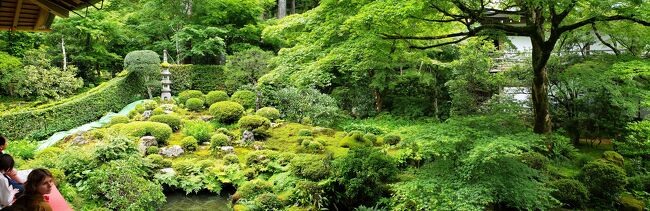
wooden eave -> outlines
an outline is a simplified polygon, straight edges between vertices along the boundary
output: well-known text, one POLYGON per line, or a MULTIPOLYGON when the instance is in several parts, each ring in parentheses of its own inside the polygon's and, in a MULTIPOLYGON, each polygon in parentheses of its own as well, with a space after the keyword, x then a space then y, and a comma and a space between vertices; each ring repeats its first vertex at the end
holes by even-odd
POLYGON ((53 21, 55 16, 66 18, 68 17, 70 12, 74 10, 82 9, 98 2, 102 0, 0 0, 0 30, 19 31, 29 31, 34 32, 51 31, 50 27, 53 21))

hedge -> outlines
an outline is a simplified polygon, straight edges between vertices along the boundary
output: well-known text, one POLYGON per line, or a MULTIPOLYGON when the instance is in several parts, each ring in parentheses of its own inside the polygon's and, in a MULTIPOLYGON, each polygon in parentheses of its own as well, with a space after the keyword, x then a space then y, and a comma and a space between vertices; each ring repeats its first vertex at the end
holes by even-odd
POLYGON ((173 83, 171 87, 173 94, 186 90, 199 90, 205 93, 216 90, 225 90, 226 86, 225 85, 226 78, 224 66, 218 65, 175 65, 170 67, 170 72, 172 72, 171 79, 173 83))
POLYGON ((126 82, 132 80, 128 77, 119 77, 93 88, 87 92, 59 101, 29 109, 16 112, 0 114, 0 133, 10 139, 20 139, 28 137, 41 140, 54 133, 60 131, 68 130, 98 119, 108 112, 114 112, 118 111, 130 103, 138 99, 137 92, 126 82))

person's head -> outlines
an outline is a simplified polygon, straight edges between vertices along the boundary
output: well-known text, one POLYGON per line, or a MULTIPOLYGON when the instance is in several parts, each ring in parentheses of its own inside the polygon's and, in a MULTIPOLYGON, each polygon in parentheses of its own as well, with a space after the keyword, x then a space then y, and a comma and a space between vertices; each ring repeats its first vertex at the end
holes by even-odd
POLYGON ((38 168, 40 169, 35 169, 31 171, 31 172, 28 176, 27 180, 24 185, 25 190, 25 194, 31 194, 29 195, 37 194, 41 194, 41 195, 50 193, 54 184, 53 177, 51 173, 46 169, 38 168))
POLYGON ((14 168, 14 159, 8 154, 1 154, 0 157, 0 171, 5 172, 10 170, 14 168))
POLYGON ((0 151, 2 151, 6 149, 8 144, 8 139, 6 137, 2 136, 0 136, 0 151))

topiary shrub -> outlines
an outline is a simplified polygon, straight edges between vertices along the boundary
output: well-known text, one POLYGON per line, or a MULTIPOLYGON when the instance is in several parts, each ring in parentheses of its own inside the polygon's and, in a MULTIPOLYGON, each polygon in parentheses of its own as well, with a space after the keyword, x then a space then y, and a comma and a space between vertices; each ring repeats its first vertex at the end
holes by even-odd
POLYGON ((623 167, 624 165, 624 157, 618 153, 613 151, 605 151, 602 156, 602 159, 606 161, 616 165, 620 167, 623 167))
POLYGON ((281 200, 275 194, 271 193, 264 193, 259 195, 255 198, 254 202, 257 207, 258 208, 262 210, 278 210, 282 208, 283 204, 281 200))
POLYGON ((525 152, 520 155, 520 160, 524 163, 528 165, 530 167, 534 169, 540 170, 545 169, 549 162, 549 159, 543 155, 537 152, 525 152))
POLYGON ((155 146, 150 146, 146 148, 146 155, 158 154, 160 150, 159 147, 155 146))
POLYGON ((268 129, 270 126, 270 120, 264 117, 255 115, 251 115, 249 116, 245 116, 241 118, 238 122, 239 125, 242 130, 248 130, 252 131, 252 130, 260 128, 263 129, 268 129))
POLYGON ((256 111, 256 115, 262 116, 272 121, 273 121, 280 118, 280 111, 276 109, 273 107, 263 107, 256 111))
POLYGON ((223 157, 223 159, 225 164, 228 165, 235 164, 239 164, 239 159, 237 155, 233 154, 228 154, 223 157))
POLYGON ((199 111, 203 110, 204 106, 204 101, 198 98, 189 98, 185 103, 186 108, 191 111, 199 111))
POLYGON ((229 124, 234 122, 238 120, 244 113, 244 107, 238 103, 230 101, 221 101, 223 102, 218 102, 211 105, 208 111, 213 115, 215 119, 222 123, 226 123, 229 124))
POLYGON ((362 132, 358 131, 352 131, 345 137, 340 141, 340 146, 346 148, 352 148, 366 146, 370 146, 373 144, 364 139, 364 135, 362 132))
POLYGON ((240 104, 246 109, 255 108, 256 100, 256 95, 254 92, 246 90, 239 90, 241 91, 237 91, 231 96, 231 100, 240 104))
POLYGON ((222 146, 226 146, 230 145, 230 137, 222 133, 217 133, 212 136, 210 142, 210 148, 213 153, 217 153, 220 152, 220 147, 222 146))
POLYGON ((315 181, 318 181, 327 178, 330 174, 330 160, 325 159, 322 156, 305 154, 293 158, 290 163, 290 170, 293 174, 297 176, 315 181))
POLYGON ((157 165, 159 169, 160 168, 168 168, 172 166, 172 164, 171 160, 167 159, 165 159, 162 155, 156 154, 150 154, 145 158, 155 165, 157 165))
POLYGON ((120 123, 128 123, 130 121, 129 118, 129 117, 122 115, 116 115, 111 118, 109 125, 114 125, 120 123))
POLYGON ((191 136, 194 137, 197 141, 202 142, 206 142, 210 141, 211 135, 212 130, 213 132, 213 127, 210 123, 199 120, 195 120, 193 121, 189 121, 185 123, 185 126, 181 132, 187 136, 191 136))
POLYGON ((155 115, 149 118, 149 121, 163 123, 169 125, 172 129, 174 131, 178 131, 181 127, 182 122, 180 117, 176 115, 170 114, 164 114, 160 115, 155 115))
MULTIPOLYGON (((144 87, 148 95, 149 99, 153 98, 153 91, 161 86, 160 77, 160 58, 158 54, 150 50, 141 50, 139 51, 134 51, 130 52, 125 56, 124 61, 124 69, 129 70, 129 77, 134 80, 131 83, 136 86, 144 87)), ((148 109, 150 110, 154 108, 148 109)))
POLYGON ((155 137, 159 144, 164 144, 172 133, 172 128, 166 124, 162 123, 154 122, 147 122, 135 121, 137 122, 132 122, 122 125, 114 125, 113 127, 120 126, 118 130, 130 136, 135 137, 141 137, 147 135, 151 135, 155 137))
POLYGON ((158 108, 153 109, 152 114, 155 115, 160 115, 165 114, 164 109, 160 107, 156 107, 158 108))
POLYGON ((596 160, 585 165, 581 170, 580 177, 591 195, 594 202, 601 203, 609 203, 604 205, 610 206, 623 191, 627 183, 627 179, 625 171, 622 168, 610 163, 600 160, 596 160))
POLYGON ((311 130, 309 129, 300 129, 297 134, 299 135, 297 136, 311 136, 313 135, 311 130))
POLYGON ((178 99, 178 103, 183 104, 185 104, 188 99, 193 98, 197 98, 202 99, 204 98, 204 94, 201 91, 197 90, 187 90, 180 93, 179 92, 178 99))
POLYGON ((399 135, 393 134, 388 134, 383 137, 383 141, 385 144, 394 145, 398 144, 401 140, 401 137, 399 135))
POLYGON ((367 141, 373 144, 376 144, 377 140, 377 139, 376 135, 375 135, 371 133, 368 133, 364 135, 363 138, 367 141))
POLYGON ((576 180, 572 179, 561 179, 553 181, 549 185, 550 187, 556 189, 551 193, 553 197, 563 203, 563 207, 577 209, 583 208, 588 201, 588 192, 585 186, 580 182, 576 180))
POLYGON ((236 195, 240 198, 253 199, 259 195, 263 193, 273 192, 272 191, 273 187, 271 183, 260 179, 253 179, 255 180, 248 181, 244 183, 238 188, 236 193, 234 194, 236 195))
POLYGON ((229 97, 226 92, 222 91, 210 91, 205 97, 205 102, 207 105, 211 105, 217 102, 226 101, 230 100, 229 99, 229 97))
POLYGON ((198 140, 191 136, 189 136, 182 139, 181 144, 181 146, 184 150, 192 152, 192 151, 196 151, 198 148, 198 140))
POLYGON ((142 105, 141 110, 142 108, 142 111, 148 110, 152 110, 156 108, 158 105, 158 103, 156 101, 152 100, 144 100, 142 104, 140 105, 142 105))

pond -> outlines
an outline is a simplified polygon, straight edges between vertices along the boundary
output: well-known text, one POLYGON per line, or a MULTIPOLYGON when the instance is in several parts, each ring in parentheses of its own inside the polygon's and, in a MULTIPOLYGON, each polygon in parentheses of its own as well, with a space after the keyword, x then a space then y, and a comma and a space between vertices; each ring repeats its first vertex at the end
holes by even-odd
POLYGON ((195 194, 194 193, 186 195, 185 192, 179 192, 171 192, 165 194, 167 198, 167 202, 161 210, 166 211, 202 211, 206 210, 215 211, 228 211, 232 210, 228 205, 228 200, 223 196, 222 196, 207 192, 202 192, 195 194))

